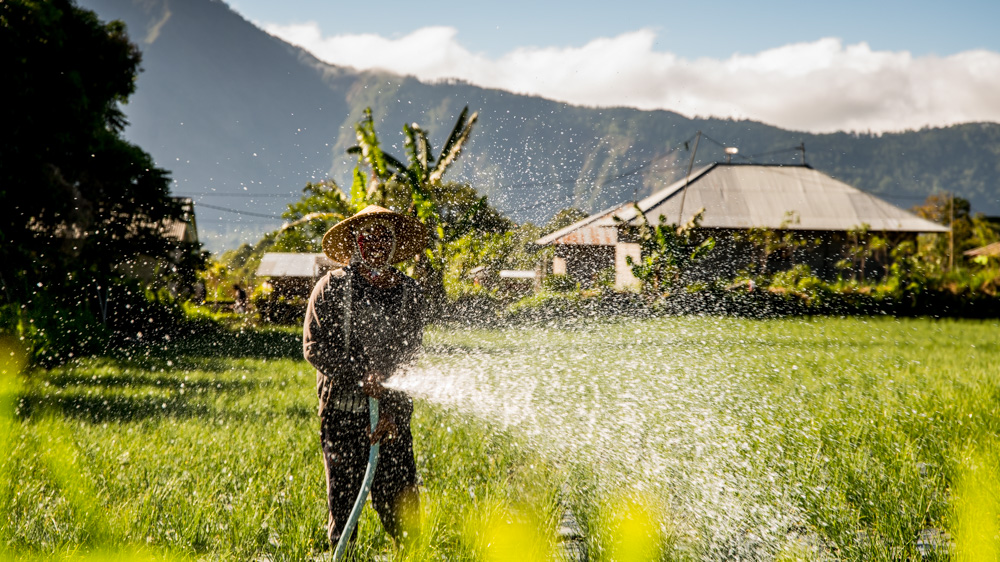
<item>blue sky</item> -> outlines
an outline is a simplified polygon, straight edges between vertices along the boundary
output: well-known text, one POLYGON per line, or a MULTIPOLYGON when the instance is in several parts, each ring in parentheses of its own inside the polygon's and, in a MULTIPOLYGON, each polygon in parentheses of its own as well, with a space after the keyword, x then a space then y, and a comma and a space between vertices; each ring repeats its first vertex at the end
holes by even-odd
POLYGON ((1000 121, 1000 0, 791 2, 782 0, 759 4, 722 0, 709 3, 638 0, 623 4, 508 0, 502 3, 443 1, 423 4, 390 0, 372 3, 310 0, 231 0, 232 8, 273 35, 305 48, 328 63, 364 69, 382 69, 431 81, 457 77, 473 83, 588 106, 625 106, 676 111, 689 116, 749 118, 791 129, 810 131, 892 131, 975 121, 1000 121))
POLYGON ((1000 51, 1000 0, 827 1, 819 2, 782 0, 757 3, 717 0, 710 3, 636 0, 627 3, 512 0, 501 2, 461 2, 450 0, 422 3, 387 0, 373 4, 362 2, 331 2, 327 0, 232 0, 230 5, 252 22, 278 24, 317 21, 326 34, 374 33, 394 38, 423 27, 448 26, 458 29, 458 40, 470 50, 496 56, 519 47, 581 46, 595 37, 609 37, 643 28, 655 29, 660 39, 655 47, 687 58, 706 57, 723 58, 738 52, 748 54, 793 43, 808 42, 827 37, 838 37, 846 43, 866 42, 875 50, 908 51, 915 55, 947 55, 978 48, 1000 51), (414 8, 422 5, 428 8, 420 12, 414 8))

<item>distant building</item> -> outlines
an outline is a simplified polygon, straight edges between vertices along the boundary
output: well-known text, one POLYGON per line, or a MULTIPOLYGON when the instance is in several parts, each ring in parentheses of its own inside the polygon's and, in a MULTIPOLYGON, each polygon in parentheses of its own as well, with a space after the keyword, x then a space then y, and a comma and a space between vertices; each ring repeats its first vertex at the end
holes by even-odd
POLYGON ((984 257, 989 258, 991 257, 996 258, 1000 258, 1000 242, 996 242, 991 244, 984 246, 968 250, 962 253, 969 258, 984 257))
POLYGON ((198 236, 193 199, 186 197, 175 197, 174 199, 181 205, 183 213, 179 220, 172 221, 165 226, 163 230, 163 236, 169 238, 186 243, 198 243, 198 236))
POLYGON ((309 296, 316 282, 330 270, 342 266, 321 253, 284 253, 275 252, 264 254, 255 273, 258 278, 263 278, 262 291, 264 298, 254 301, 262 320, 269 322, 288 324, 300 323, 304 316, 309 296))
MULTIPOLYGON (((165 239, 172 240, 187 245, 198 244, 198 234, 193 199, 185 197, 173 197, 174 201, 181 205, 182 213, 181 218, 167 221, 161 225, 157 225, 161 236, 165 239)), ((117 271, 133 278, 139 279, 147 283, 159 276, 164 269, 170 266, 166 261, 143 254, 129 256, 116 266, 117 271)), ((172 282, 168 288, 175 295, 192 289, 192 287, 181 287, 172 282)), ((172 258, 178 261, 182 256, 181 252, 188 251, 183 248, 177 248, 172 258)))
POLYGON ((282 253, 275 252, 264 254, 256 271, 256 277, 267 278, 267 282, 271 285, 275 297, 293 298, 298 297, 307 298, 316 282, 330 270, 340 266, 322 253, 282 253))
MULTIPOLYGON (((846 233, 867 224, 871 232, 888 234, 894 243, 921 233, 948 232, 947 228, 919 217, 807 166, 714 163, 638 202, 638 206, 653 225, 664 215, 670 224, 684 224, 700 209, 706 209, 700 227, 719 241, 711 259, 705 266, 720 276, 731 274, 734 265, 741 267, 750 262, 747 247, 735 241, 734 234, 754 228, 794 230, 821 241, 804 260, 822 278, 836 275, 835 263, 842 258, 846 233)), ((537 240, 536 244, 556 248, 551 272, 568 274, 585 286, 592 284, 601 271, 614 268, 616 288, 626 288, 637 283, 626 261, 627 256, 639 258, 639 245, 627 239, 614 218, 635 226, 638 216, 630 202, 600 212, 537 240)))

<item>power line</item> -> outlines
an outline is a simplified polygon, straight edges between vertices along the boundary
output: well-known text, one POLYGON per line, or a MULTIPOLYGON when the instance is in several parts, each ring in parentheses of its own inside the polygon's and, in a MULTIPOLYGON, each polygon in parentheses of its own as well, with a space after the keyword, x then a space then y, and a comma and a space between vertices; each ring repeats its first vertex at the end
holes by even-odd
MULTIPOLYGON (((740 158, 752 164, 754 158, 765 156, 767 156, 801 150, 801 148, 797 146, 793 147, 784 148, 771 151, 747 155, 736 153, 735 157, 740 158)), ((729 147, 718 141, 706 135, 703 135, 704 138, 724 149, 729 147)))
POLYGON ((274 225, 273 221, 257 220, 253 220, 225 219, 219 218, 221 219, 198 219, 198 224, 201 225, 207 224, 244 225, 252 224, 267 225, 274 225))
POLYGON ((281 198, 294 196, 291 194, 263 194, 241 193, 219 193, 178 193, 174 195, 189 197, 247 197, 252 198, 257 197, 261 198, 268 197, 281 198))
MULTIPOLYGON (((609 178, 605 179, 603 183, 594 186, 604 188, 619 180, 636 175, 643 170, 656 164, 654 160, 650 160, 609 178)), ((572 200, 575 196, 567 194, 537 200, 530 204, 511 210, 511 212, 516 212, 526 210, 541 204, 561 200, 572 200)), ((533 186, 537 187, 554 186, 563 186, 562 182, 545 184, 532 182, 524 182, 526 183, 503 185, 497 186, 498 189, 511 189, 515 187, 520 187, 533 186)), ((660 157, 664 157, 682 149, 687 150, 689 144, 694 137, 693 135, 679 145, 670 149, 660 157)))
POLYGON ((198 203, 197 205, 203 207, 242 215, 283 220, 283 217, 272 215, 243 211, 202 203, 198 203))
MULTIPOLYGON (((293 194, 262 194, 240 193, 177 193, 176 195, 190 197, 287 197, 293 194)), ((606 179, 595 187, 606 187, 613 182, 633 176, 656 163, 653 159, 606 179)), ((563 186, 565 182, 542 183, 530 181, 526 182, 495 186, 499 190, 509 190, 517 188, 532 187, 563 186)), ((200 206, 242 215, 284 220, 283 217, 243 211, 202 203, 196 203, 200 206)), ((562 195, 539 200, 527 205, 511 210, 511 212, 516 212, 526 210, 539 204, 561 200, 571 200, 573 195, 562 195)), ((659 157, 664 157, 682 149, 687 150, 690 142, 694 137, 693 135, 679 145, 672 148, 659 157)))

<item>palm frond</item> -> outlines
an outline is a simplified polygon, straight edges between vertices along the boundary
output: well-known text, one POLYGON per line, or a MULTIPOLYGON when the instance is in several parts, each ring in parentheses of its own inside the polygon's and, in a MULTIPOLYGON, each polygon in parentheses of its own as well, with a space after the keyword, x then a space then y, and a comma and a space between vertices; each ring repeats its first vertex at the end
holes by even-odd
POLYGON ((430 168, 430 163, 433 162, 432 149, 431 144, 428 139, 425 131, 421 129, 419 137, 419 140, 421 144, 418 148, 420 149, 420 157, 423 167, 429 174, 430 168))
POLYGON ((343 220, 347 217, 340 213, 330 212, 314 212, 305 215, 302 217, 292 222, 283 224, 278 231, 279 235, 288 230, 309 222, 315 220, 324 219, 322 220, 333 219, 343 220))
POLYGON ((454 144, 458 139, 464 126, 465 120, 468 113, 468 106, 465 106, 462 111, 446 141, 444 146, 442 148, 441 157, 442 157, 449 152, 454 144))
POLYGON ((465 118, 467 111, 467 107, 462 113, 445 146, 433 170, 429 176, 428 182, 432 184, 439 182, 447 169, 458 157, 464 145, 471 136, 472 129, 478 118, 478 113, 473 113, 465 122, 465 118))
POLYGON ((360 156, 369 166, 373 172, 373 183, 378 179, 385 180, 392 176, 388 169, 385 156, 380 147, 370 108, 366 108, 363 119, 355 127, 356 137, 360 151, 360 156))
POLYGON ((359 165, 354 168, 351 190, 350 206, 354 212, 360 211, 366 205, 367 187, 368 181, 364 173, 361 169, 359 165))
POLYGON ((409 168, 418 184, 426 180, 427 172, 427 164, 426 155, 421 146, 421 139, 424 133, 417 123, 403 125, 404 135, 405 139, 404 144, 410 164, 409 168))

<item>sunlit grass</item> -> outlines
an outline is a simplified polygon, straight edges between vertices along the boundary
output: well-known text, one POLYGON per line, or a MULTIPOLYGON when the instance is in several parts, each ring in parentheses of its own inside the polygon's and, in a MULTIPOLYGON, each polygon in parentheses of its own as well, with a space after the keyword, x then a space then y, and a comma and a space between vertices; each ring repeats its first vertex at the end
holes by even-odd
MULTIPOLYGON (((419 535, 404 547, 392 544, 370 508, 363 513, 354 560, 553 560, 565 551, 559 521, 570 512, 579 522, 589 560, 781 559, 978 559, 973 553, 1000 553, 996 537, 998 490, 995 444, 1000 437, 1000 331, 996 323, 889 319, 818 319, 759 321, 707 318, 670 318, 493 331, 430 329, 426 339, 428 353, 411 377, 418 400, 413 425, 418 469, 423 480, 419 535)), ((175 342, 110 358, 81 360, 51 371, 17 374, 24 361, 10 341, 0 351, 0 443, 7 454, 0 456, 0 559, 132 560, 137 559, 296 560, 330 556, 325 544, 325 491, 318 438, 314 371, 301 360, 296 330, 246 331, 211 341, 175 342)))
POLYGON ((600 551, 606 559, 621 562, 644 562, 660 559, 665 537, 660 528, 666 520, 647 495, 640 494, 618 496, 611 499, 601 506, 600 521, 597 538, 601 545, 600 551))
POLYGON ((954 525, 956 544, 955 559, 961 562, 993 561, 1000 559, 1000 456, 1000 450, 996 445, 996 441, 971 445, 963 457, 954 491, 954 525))
MULTIPOLYGON (((1000 394, 1000 347, 997 322, 821 318, 762 321, 710 318, 675 318, 492 332, 431 332, 438 352, 408 386, 418 393, 425 391, 419 379, 431 381, 428 398, 509 429, 562 466, 590 467, 587 483, 598 497, 629 483, 668 507, 662 520, 676 538, 663 549, 664 558, 860 559, 947 558, 951 551, 951 490, 966 443, 997 436, 1000 424, 995 408, 1000 394), (434 385, 451 385, 446 392, 435 392, 434 385)), ((576 508, 592 524, 600 519, 578 497, 576 508)))

